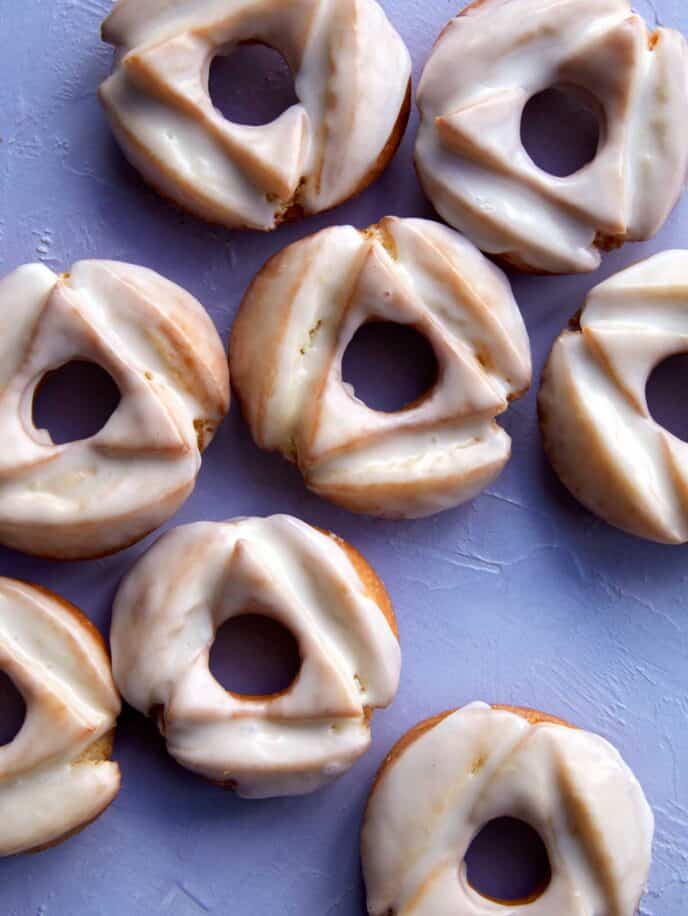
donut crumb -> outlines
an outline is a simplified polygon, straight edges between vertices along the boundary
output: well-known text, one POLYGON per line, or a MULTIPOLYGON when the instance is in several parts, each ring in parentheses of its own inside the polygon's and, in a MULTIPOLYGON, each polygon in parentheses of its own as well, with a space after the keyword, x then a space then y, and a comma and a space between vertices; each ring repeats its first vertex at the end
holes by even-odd
POLYGON ((568 323, 568 330, 575 332, 581 332, 581 325, 582 309, 579 309, 570 319, 568 323))
POLYGON ((470 769, 471 775, 475 775, 479 773, 484 767, 487 761, 487 753, 481 753, 475 760, 472 765, 470 769))
POLYGON ((603 233, 598 233, 594 241, 594 245, 601 250, 605 252, 609 252, 621 248, 628 240, 626 236, 610 235, 606 235, 603 233))
POLYGON ((315 338, 323 323, 322 320, 318 320, 314 326, 309 330, 308 335, 308 342, 301 347, 299 351, 302 356, 305 356, 312 345, 315 338))
POLYGON ((374 242, 379 242, 393 260, 398 260, 398 253, 396 244, 391 234, 385 225, 385 220, 372 226, 362 232, 363 237, 374 242))

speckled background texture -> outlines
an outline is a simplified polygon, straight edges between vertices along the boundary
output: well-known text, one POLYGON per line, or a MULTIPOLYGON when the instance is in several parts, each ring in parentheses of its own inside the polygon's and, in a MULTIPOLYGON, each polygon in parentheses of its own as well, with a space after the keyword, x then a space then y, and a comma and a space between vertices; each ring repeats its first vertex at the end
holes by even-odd
MULTIPOLYGON (((153 726, 128 710, 123 717, 115 749, 123 771, 123 790, 109 811, 82 835, 42 855, 0 861, 0 912, 6 916, 200 916, 361 916, 365 912, 359 867, 358 827, 373 774, 393 742, 420 718, 474 699, 534 706, 601 733, 619 747, 646 789, 657 816, 655 860, 642 916, 683 916, 688 910, 688 628, 686 548, 659 547, 626 537, 586 513, 563 490, 544 462, 538 434, 534 389, 510 409, 503 423, 514 438, 513 460, 497 483, 471 505, 422 522, 392 523, 354 517, 308 495, 294 469, 255 448, 235 404, 206 458, 195 493, 173 522, 284 511, 340 533, 364 552, 386 581, 397 610, 405 653, 401 690, 392 709, 375 717, 373 749, 336 786, 304 799, 246 803, 185 773, 168 758, 153 726)), ((84 256, 145 263, 186 287, 208 307, 224 339, 244 290, 261 263, 285 244, 334 221, 365 226, 386 214, 431 216, 411 170, 416 115, 391 169, 359 199, 322 218, 289 226, 267 237, 209 228, 158 200, 123 161, 96 102, 95 89, 111 67, 111 51, 99 41, 99 23, 111 5, 108 0, 0 0, 0 273, 37 258, 59 272, 84 256)), ((655 240, 610 255, 597 275, 546 279, 514 278, 515 292, 529 327, 537 375, 552 342, 593 284, 643 256, 688 241, 688 197, 655 240)), ((54 589, 77 604, 107 633, 113 590, 148 542, 103 561, 58 565, 0 551, 0 573, 25 578, 54 589)), ((460 0, 382 0, 412 51, 417 75, 441 26, 455 13, 460 0)), ((636 9, 651 21, 688 30, 686 0, 636 0, 636 9)), ((686 404, 676 380, 663 388, 668 409, 686 404)))

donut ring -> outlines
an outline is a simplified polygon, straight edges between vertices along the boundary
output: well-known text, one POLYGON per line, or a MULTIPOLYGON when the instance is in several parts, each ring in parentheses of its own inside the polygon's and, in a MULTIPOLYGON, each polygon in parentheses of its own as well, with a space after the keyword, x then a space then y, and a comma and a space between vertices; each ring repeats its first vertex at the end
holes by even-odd
POLYGON ((592 512, 624 531, 662 543, 678 544, 688 542, 688 445, 658 424, 649 413, 645 388, 653 369, 668 357, 686 352, 688 335, 688 251, 668 251, 655 256, 617 274, 591 290, 582 313, 556 341, 543 374, 539 398, 540 423, 545 450, 558 476, 571 493, 592 512))
POLYGON ((143 713, 156 716, 170 753, 181 765, 248 798, 296 795, 311 792, 344 773, 369 748, 371 711, 392 703, 400 675, 400 653, 395 618, 383 585, 364 559, 344 541, 288 516, 186 525, 163 536, 134 568, 120 588, 115 603, 111 639, 115 679, 128 702, 143 713), (301 671, 290 689, 270 696, 241 696, 225 690, 209 673, 209 653, 219 626, 251 608, 284 624, 298 640, 302 661, 301 671))
POLYGON ((257 445, 280 452, 298 464, 308 488, 353 512, 390 517, 419 517, 447 509, 474 497, 498 475, 510 456, 511 439, 494 421, 530 384, 531 369, 528 336, 507 279, 470 242, 436 222, 390 217, 363 233, 347 226, 330 228, 290 246, 270 261, 257 276, 242 303, 232 332, 230 358, 233 381, 257 445), (439 368, 437 384, 427 395, 397 413, 384 413, 367 408, 342 381, 341 360, 357 329, 372 319, 414 326, 433 345, 439 368))
POLYGON ((387 167, 403 136, 410 110, 411 59, 405 45, 375 0, 227 0, 216 2, 184 0, 119 0, 103 27, 103 38, 118 49, 114 73, 101 85, 100 96, 117 139, 128 159, 158 191, 200 218, 232 228, 274 229, 279 223, 332 208, 362 191, 387 167), (257 127, 231 123, 214 107, 208 90, 211 59, 249 41, 270 45, 282 53, 294 75, 299 102, 270 124, 257 127))
POLYGON ((14 580, 0 577, 0 668, 10 677, 26 702, 26 720, 13 741, 0 748, 0 856, 38 850, 58 843, 84 828, 104 811, 118 793, 120 785, 120 766, 110 760, 115 727, 121 704, 112 679, 109 659, 99 632, 73 605, 47 590, 14 580))
POLYGON ((5 319, 0 349, 0 543, 28 553, 59 559, 88 558, 114 552, 144 537, 173 514, 192 492, 202 455, 229 406, 229 382, 223 346, 208 315, 193 297, 149 269, 107 261, 84 261, 59 277, 41 264, 23 266, 0 281, 0 311, 5 319), (36 429, 32 417, 32 397, 46 373, 74 360, 89 360, 106 369, 120 389, 121 402, 102 430, 92 438, 56 446, 46 431, 36 429))
POLYGON ((517 269, 553 274, 596 270, 601 260, 600 250, 652 237, 664 223, 683 190, 688 166, 688 46, 680 32, 661 28, 650 34, 643 20, 633 13, 627 0, 477 0, 449 24, 440 37, 423 73, 418 95, 422 121, 416 148, 416 164, 424 189, 443 218, 470 237, 484 251, 500 256, 517 269), (564 86, 582 92, 598 106, 601 119, 600 143, 594 161, 563 179, 544 172, 532 160, 521 142, 521 119, 528 99, 553 86, 564 86))
POLYGON ((646 885, 650 865, 654 818, 639 784, 616 750, 602 738, 535 711, 475 703, 420 724, 402 739, 383 764, 369 799, 362 831, 362 855, 369 916, 471 916, 502 911, 512 913, 526 903, 531 916, 580 916, 593 913, 633 916, 646 885), (493 901, 479 894, 468 882, 464 858, 474 838, 487 823, 506 815, 524 820, 540 833, 549 854, 552 878, 540 895, 525 901, 493 901))

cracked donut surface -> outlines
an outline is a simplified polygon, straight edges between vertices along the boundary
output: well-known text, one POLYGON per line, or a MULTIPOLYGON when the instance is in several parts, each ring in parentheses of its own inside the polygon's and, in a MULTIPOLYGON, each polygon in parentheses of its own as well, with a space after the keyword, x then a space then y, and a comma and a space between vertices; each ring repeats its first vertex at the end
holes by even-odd
POLYGON ((497 476, 510 457, 511 439, 495 420, 530 385, 531 365, 528 337, 506 276, 459 234, 433 221, 388 218, 365 232, 349 226, 332 227, 292 245, 269 261, 248 290, 231 333, 230 364, 235 387, 256 443, 297 462, 309 489, 353 511, 388 517, 419 517, 450 508, 475 496, 497 476), (370 320, 409 325, 426 338, 434 350, 439 372, 436 383, 426 395, 401 411, 386 413, 368 408, 342 380, 342 356, 359 328, 370 320))
POLYGON ((225 354, 218 333, 202 306, 184 290, 148 269, 111 261, 82 261, 60 277, 41 264, 23 266, 0 281, 0 309, 5 323, 0 345, 0 542, 28 553, 60 559, 80 559, 112 553, 144 537, 171 516, 192 492, 201 463, 201 455, 229 407, 229 381, 225 354), (59 445, 33 423, 32 404, 37 387, 48 372, 76 360, 92 361, 108 372, 120 390, 121 402, 103 428, 90 438, 59 445))
POLYGON ((345 542, 287 515, 183 526, 162 537, 124 580, 115 601, 111 637, 115 680, 127 701, 142 712, 156 717, 170 754, 183 766, 248 798, 306 794, 343 775, 368 748, 371 740, 370 721, 373 710, 391 704, 398 687, 401 659, 394 615, 384 587, 364 558, 345 542), (289 689, 269 696, 241 696, 224 689, 209 671, 209 655, 217 630, 230 619, 249 612, 275 619, 291 632, 299 646, 302 668, 289 689))
POLYGON ((117 49, 114 73, 101 85, 100 96, 120 145, 131 162, 159 192, 203 219, 230 227, 271 230, 282 221, 332 208, 363 190, 387 166, 404 133, 410 106, 411 59, 404 44, 376 0, 142 0, 120 0, 103 25, 103 37, 117 49), (247 42, 263 43, 281 52, 292 72, 299 101, 268 125, 252 126, 230 122, 215 108, 208 90, 209 71, 213 58, 247 42))
POLYGON ((662 226, 684 188, 688 163, 688 46, 680 32, 662 27, 650 33, 643 19, 632 12, 629 0, 478 0, 450 22, 438 40, 423 73, 417 97, 422 120, 415 150, 419 177, 434 206, 447 222, 466 233, 479 247, 521 269, 546 273, 593 271, 600 265, 601 249, 652 237, 662 226), (600 140, 594 160, 566 178, 548 174, 533 162, 521 141, 521 122, 526 103, 540 92, 558 86, 585 93, 600 114, 600 140))
POLYGON ((369 800, 363 824, 361 847, 369 916, 481 916, 488 913, 515 914, 523 910, 537 916, 635 916, 650 868, 654 818, 640 785, 616 749, 600 737, 533 710, 476 703, 426 721, 410 731, 390 753, 380 771, 369 800), (551 871, 550 883, 529 900, 510 902, 487 899, 469 884, 464 858, 472 842, 486 824, 503 817, 520 818, 539 833, 547 850, 551 871))

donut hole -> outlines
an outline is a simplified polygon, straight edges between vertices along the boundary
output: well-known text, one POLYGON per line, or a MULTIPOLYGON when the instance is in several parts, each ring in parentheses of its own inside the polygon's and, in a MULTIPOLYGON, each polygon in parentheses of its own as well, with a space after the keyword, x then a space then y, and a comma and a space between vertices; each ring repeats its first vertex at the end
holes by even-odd
POLYGON ((688 389, 688 354, 679 354, 666 359, 655 368, 647 382, 646 395, 648 408, 654 420, 666 430, 681 440, 688 443, 688 413, 678 393, 688 389))
POLYGON ((506 906, 532 902, 543 895, 551 881, 551 868, 546 846, 537 831, 523 821, 508 817, 504 817, 489 822, 474 839, 465 856, 465 864, 468 883, 482 897, 506 906))
POLYGON ((297 679, 301 668, 301 660, 298 643, 291 632, 276 621, 257 613, 247 613, 227 621, 218 631, 210 653, 209 667, 213 676, 224 688, 234 694, 246 697, 267 696, 286 692, 297 679))
POLYGON ((109 374, 99 366, 91 362, 73 361, 47 373, 43 376, 34 395, 32 411, 34 427, 47 431, 55 444, 60 445, 91 438, 104 427, 119 404, 121 397, 118 387, 109 374))
POLYGON ((569 177, 582 169, 596 158, 602 136, 603 116, 600 105, 592 95, 583 89, 567 86, 554 86, 533 96, 524 107, 521 125, 521 139, 523 146, 534 163, 543 171, 557 177, 569 177))
POLYGON ((272 122, 298 101, 295 90, 293 75, 284 57, 273 48, 260 43, 238 44, 228 52, 215 57, 211 64, 209 74, 209 94, 214 105, 227 120, 238 124, 258 126, 272 122))
POLYGON ((424 336, 411 326, 379 321, 372 321, 362 326, 355 335, 345 352, 342 363, 342 376, 344 383, 350 387, 355 396, 373 410, 389 413, 402 411, 429 394, 437 382, 439 371, 437 360, 432 346, 424 336))
POLYGON ((0 746, 5 746, 11 743, 22 728, 26 715, 26 704, 21 694, 9 676, 4 672, 0 671, 0 746))

